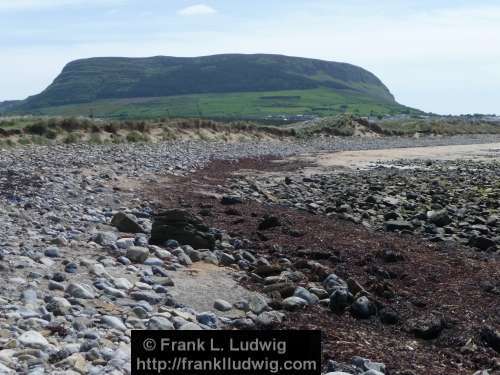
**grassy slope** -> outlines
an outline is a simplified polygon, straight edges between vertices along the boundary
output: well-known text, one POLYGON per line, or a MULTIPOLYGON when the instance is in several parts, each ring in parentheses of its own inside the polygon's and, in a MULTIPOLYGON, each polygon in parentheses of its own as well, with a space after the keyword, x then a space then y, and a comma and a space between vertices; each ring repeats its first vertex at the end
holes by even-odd
POLYGON ((271 115, 288 115, 311 114, 322 116, 328 116, 348 112, 362 116, 416 111, 395 103, 382 103, 370 97, 347 91, 341 92, 325 88, 318 89, 237 93, 205 94, 174 96, 155 98, 117 99, 107 99, 88 103, 42 108, 36 111, 37 114, 48 115, 76 116, 78 115, 114 118, 137 118, 182 117, 231 118, 261 118, 271 115))

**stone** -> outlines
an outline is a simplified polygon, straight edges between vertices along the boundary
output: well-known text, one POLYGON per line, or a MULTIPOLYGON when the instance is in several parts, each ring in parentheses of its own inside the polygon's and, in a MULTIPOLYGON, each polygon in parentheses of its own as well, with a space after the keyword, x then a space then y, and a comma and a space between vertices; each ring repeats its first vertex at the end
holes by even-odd
POLYGON ((133 285, 128 279, 124 278, 113 278, 112 281, 115 286, 117 289, 128 290, 133 288, 133 285))
POLYGON ((131 293, 130 294, 130 298, 131 296, 134 300, 141 301, 145 301, 153 305, 158 304, 163 300, 162 296, 154 292, 146 291, 136 291, 131 293))
POLYGON ((487 326, 482 329, 480 335, 482 340, 489 346, 499 353, 500 353, 500 331, 497 330, 492 327, 487 326))
POLYGON ((65 266, 65 272, 70 273, 76 273, 78 269, 78 265, 72 261, 65 266))
POLYGON ((110 224, 117 228, 120 232, 129 233, 144 233, 145 231, 143 227, 137 222, 135 217, 131 215, 121 212, 117 212, 113 217, 110 224))
POLYGON ((53 246, 46 249, 44 253, 45 256, 51 258, 56 258, 60 256, 60 252, 58 247, 53 246))
POLYGON ((306 289, 302 287, 298 287, 294 292, 294 296, 298 297, 304 300, 310 305, 314 305, 319 303, 319 299, 318 296, 317 296, 306 289))
POLYGON ((277 227, 281 226, 281 222, 279 218, 275 216, 267 216, 263 218, 259 224, 257 229, 260 231, 266 230, 277 227))
POLYGON ((202 219, 185 210, 175 209, 161 212, 153 216, 153 220, 150 243, 157 245, 161 245, 165 243, 169 240, 175 240, 181 245, 188 245, 195 249, 213 249, 215 245, 215 239, 213 235, 209 233, 209 228, 203 224, 202 219))
POLYGON ((45 349, 50 346, 50 345, 46 339, 39 333, 35 331, 28 331, 20 335, 17 339, 22 345, 27 347, 39 349, 45 349))
POLYGON ((308 305, 307 301, 301 298, 297 297, 293 296, 295 297, 289 297, 283 300, 282 304, 285 309, 289 311, 295 311, 303 308, 308 305))
POLYGON ((372 316, 375 312, 375 309, 371 301, 365 296, 360 296, 362 297, 357 298, 351 306, 350 309, 352 315, 357 318, 362 319, 367 319, 372 316))
POLYGON ((0 374, 11 375, 16 373, 17 372, 1 363, 0 364, 0 374))
POLYGON ((251 310, 250 309, 248 301, 244 300, 242 300, 235 302, 233 305, 234 308, 240 310, 247 312, 251 310))
POLYGON ((219 299, 214 302, 214 308, 219 311, 226 312, 231 310, 232 309, 232 305, 228 302, 224 300, 220 299, 219 299))
POLYGON ((346 308, 350 306, 353 301, 353 297, 351 293, 347 289, 343 288, 339 288, 332 293, 329 300, 329 306, 330 310, 336 313, 340 313, 344 312, 346 308))
POLYGON ((150 319, 147 324, 147 328, 150 330, 174 330, 175 328, 173 324, 167 318, 158 316, 155 316, 150 319))
POLYGON ((311 287, 310 292, 317 296, 320 300, 323 299, 327 298, 329 297, 329 293, 324 289, 320 288, 312 288, 311 287))
POLYGON ((57 272, 52 275, 52 280, 59 282, 62 282, 66 280, 66 275, 63 275, 65 274, 61 272, 57 272))
POLYGON ((431 340, 437 338, 441 333, 445 326, 443 321, 441 318, 433 317, 425 318, 415 319, 409 322, 410 332, 414 333, 416 337, 426 340, 431 340))
POLYGON ((148 257, 144 262, 145 265, 152 266, 162 266, 164 263, 161 259, 153 257, 148 257))
POLYGON ((126 250, 135 245, 135 239, 133 238, 121 238, 116 241, 116 245, 118 248, 126 250))
POLYGON ((335 291, 339 289, 348 289, 348 285, 347 282, 342 279, 335 274, 331 274, 323 280, 323 284, 328 293, 332 294, 335 291))
POLYGON ((93 290, 89 285, 83 284, 74 283, 70 283, 66 289, 66 293, 75 298, 86 299, 93 299, 95 298, 95 294, 93 290))
POLYGON ((50 290, 59 290, 63 291, 65 290, 65 286, 61 283, 55 282, 57 281, 50 280, 48 284, 49 291, 50 290))
POLYGON ((413 224, 407 221, 397 220, 389 220, 384 223, 384 227, 386 231, 392 231, 390 232, 399 231, 413 231, 413 224))
POLYGON ((108 327, 122 331, 126 331, 128 329, 127 328, 121 319, 117 317, 113 316, 105 316, 101 317, 101 323, 108 326, 108 327))
POLYGON ((264 328, 270 328, 275 327, 282 323, 283 320, 285 316, 284 314, 277 311, 267 311, 260 314, 259 314, 255 320, 257 325, 264 328))
POLYGON ((220 255, 220 262, 222 265, 229 266, 235 263, 236 261, 234 257, 232 255, 222 252, 220 255))
POLYGON ((98 263, 97 263, 90 266, 90 273, 97 276, 108 276, 108 274, 105 268, 102 264, 98 263))
POLYGON ((147 258, 148 258, 150 254, 149 249, 142 247, 132 246, 127 250, 126 257, 135 263, 140 263, 140 264, 144 263, 147 258))
POLYGON ((148 311, 143 307, 141 306, 135 306, 132 308, 132 312, 139 318, 142 319, 146 319, 149 315, 148 311))
POLYGON ((65 298, 61 297, 52 297, 50 301, 46 304, 46 308, 50 313, 51 311, 54 316, 65 316, 70 312, 71 308, 71 304, 65 298))
POLYGON ((22 292, 22 299, 25 305, 37 306, 37 300, 38 299, 36 291, 33 289, 27 289, 22 292))
POLYGON ((468 243, 469 246, 474 247, 480 250, 485 251, 496 247, 496 242, 491 239, 484 236, 474 236, 472 237, 471 237, 468 243))
POLYGON ((250 310, 254 313, 258 315, 268 309, 268 306, 267 299, 263 296, 259 294, 252 294, 248 299, 248 306, 250 310))
POLYGON ((94 241, 102 246, 107 247, 109 247, 114 246, 118 238, 118 235, 114 232, 106 231, 108 232, 99 232, 95 235, 94 240, 94 241))
POLYGON ((190 322, 188 322, 180 327, 179 330, 186 331, 191 331, 202 330, 202 328, 198 325, 194 323, 190 322))
POLYGON ((185 254, 188 255, 192 262, 197 262, 201 260, 201 252, 192 248, 191 246, 187 245, 186 245, 182 247, 182 248, 185 254))
POLYGON ((373 362, 368 359, 356 356, 352 358, 352 364, 362 370, 367 372, 371 371, 375 371, 376 372, 371 375, 376 375, 376 373, 380 374, 384 374, 386 370, 386 368, 385 364, 377 362, 373 362))
POLYGON ((215 314, 211 312, 205 312, 198 314, 196 317, 197 321, 201 324, 209 327, 215 329, 218 327, 219 321, 216 314, 215 314))
POLYGON ((433 210, 427 212, 427 217, 428 221, 435 225, 439 227, 443 227, 450 224, 452 221, 448 214, 447 210, 433 210))
POLYGON ((400 319, 399 314, 395 311, 389 308, 382 308, 384 309, 380 310, 379 315, 380 319, 383 324, 391 325, 396 324, 398 323, 400 319))
POLYGON ((183 252, 181 252, 176 255, 180 264, 186 266, 191 266, 193 262, 189 256, 183 252))
POLYGON ((222 205, 234 205, 241 204, 243 203, 243 199, 239 196, 233 195, 226 195, 222 197, 220 202, 221 202, 222 205))

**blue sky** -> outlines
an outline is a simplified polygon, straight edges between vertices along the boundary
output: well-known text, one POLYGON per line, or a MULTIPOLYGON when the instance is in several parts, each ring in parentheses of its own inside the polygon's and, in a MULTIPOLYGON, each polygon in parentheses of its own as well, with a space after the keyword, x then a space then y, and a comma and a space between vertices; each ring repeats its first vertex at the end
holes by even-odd
POLYGON ((279 0, 218 0, 206 1, 172 0, 0 0, 0 100, 20 99, 41 91, 53 80, 67 62, 79 58, 98 56, 195 56, 219 53, 277 53, 347 62, 367 68, 383 80, 401 103, 437 113, 500 113, 500 1, 392 0, 279 0))

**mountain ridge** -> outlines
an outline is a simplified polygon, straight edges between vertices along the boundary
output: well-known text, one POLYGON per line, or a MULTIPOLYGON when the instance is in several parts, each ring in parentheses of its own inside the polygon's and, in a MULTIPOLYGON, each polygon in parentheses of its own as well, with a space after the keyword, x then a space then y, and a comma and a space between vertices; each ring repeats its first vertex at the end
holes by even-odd
POLYGON ((147 97, 158 97, 182 95, 216 93, 272 91, 299 89, 303 90, 324 87, 335 90, 359 93, 381 101, 394 102, 394 97, 378 77, 363 68, 347 63, 340 63, 314 59, 265 54, 222 54, 194 58, 161 56, 142 58, 100 57, 75 60, 68 63, 54 81, 41 93, 28 98, 20 105, 25 108, 35 108, 91 102, 95 100, 147 97))

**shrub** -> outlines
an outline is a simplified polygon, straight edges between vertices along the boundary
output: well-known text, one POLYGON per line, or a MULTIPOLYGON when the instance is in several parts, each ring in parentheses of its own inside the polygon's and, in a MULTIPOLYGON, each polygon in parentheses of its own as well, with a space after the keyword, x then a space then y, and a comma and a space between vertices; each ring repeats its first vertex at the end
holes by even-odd
POLYGON ((104 126, 104 130, 109 133, 114 134, 118 133, 119 127, 116 123, 109 123, 104 126))
POLYGON ((39 136, 46 134, 49 129, 48 130, 48 125, 45 123, 39 122, 28 126, 25 129, 26 132, 30 134, 41 135, 39 136))
POLYGON ((63 142, 66 144, 70 144, 77 143, 79 140, 79 136, 75 133, 70 133, 64 138, 63 142))
POLYGON ((18 144, 22 145, 26 145, 31 144, 31 140, 27 137, 20 137, 20 139, 19 137, 17 141, 18 143, 18 144))
POLYGON ((147 139, 144 135, 137 131, 131 131, 126 137, 127 142, 135 143, 139 142, 143 142, 147 141, 147 139))
POLYGON ((45 133, 45 137, 49 139, 54 140, 57 138, 58 134, 58 132, 52 129, 50 129, 45 133))
POLYGON ((90 136, 89 141, 89 143, 96 144, 101 144, 103 143, 103 139, 102 141, 100 134, 96 133, 92 133, 90 136))
POLYGON ((31 143, 38 145, 46 145, 48 142, 47 138, 37 135, 33 135, 31 138, 31 143))

